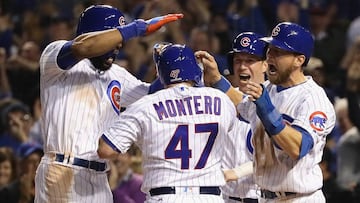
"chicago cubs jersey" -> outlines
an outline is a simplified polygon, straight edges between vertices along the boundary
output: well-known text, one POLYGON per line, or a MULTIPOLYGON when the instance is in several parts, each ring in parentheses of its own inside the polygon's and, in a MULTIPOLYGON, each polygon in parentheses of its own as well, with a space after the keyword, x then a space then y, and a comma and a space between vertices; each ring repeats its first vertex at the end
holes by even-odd
POLYGON ((149 85, 138 80, 124 69, 115 64, 107 71, 100 73, 96 71, 89 59, 83 59, 68 70, 60 69, 57 64, 57 56, 61 48, 67 41, 60 40, 52 43, 47 46, 43 52, 40 61, 41 81, 40 79, 42 114, 42 132, 44 140, 44 152, 67 153, 77 157, 89 160, 95 160, 99 159, 97 154, 98 142, 102 132, 109 127, 112 122, 119 116, 120 111, 120 107, 126 106, 132 103, 148 93, 149 85))
POLYGON ((127 108, 116 122, 114 126, 104 132, 104 136, 108 143, 124 154, 134 141, 142 150, 143 159, 144 181, 141 189, 145 192, 152 188, 171 186, 221 186, 225 184, 224 177, 221 168, 221 162, 224 152, 225 138, 232 129, 235 121, 237 121, 236 114, 236 110, 228 97, 220 91, 209 87, 190 87, 183 84, 179 84, 169 88, 159 91, 154 94, 146 96, 127 108))
MULTIPOLYGON (((305 82, 289 88, 284 88, 271 84, 268 80, 264 84, 265 88, 267 89, 272 102, 276 108, 282 115, 283 119, 291 126, 298 126, 304 129, 311 135, 314 142, 314 146, 304 157, 299 160, 292 160, 278 145, 270 143, 270 139, 266 134, 264 137, 264 148, 274 148, 275 158, 275 164, 263 168, 259 167, 255 167, 255 181, 261 188, 273 191, 281 191, 303 193, 311 193, 321 188, 323 180, 321 169, 318 164, 321 160, 326 141, 326 137, 332 130, 335 124, 335 115, 333 106, 327 97, 323 89, 315 83, 311 77, 307 77, 305 82)), ((245 119, 254 120, 252 116, 257 113, 253 111, 247 111, 242 107, 238 106, 239 110, 244 109, 240 113, 245 119)), ((266 153, 258 154, 261 160, 266 160, 266 153)), ((255 164, 259 166, 258 160, 255 160, 255 164)), ((257 150, 255 145, 255 156, 257 150)), ((238 105, 244 105, 243 103, 238 105)))
MULTIPOLYGON (((254 149, 251 142, 252 136, 252 132, 250 124, 243 121, 236 121, 234 129, 229 135, 226 139, 224 148, 225 152, 223 160, 223 168, 227 169, 231 169, 236 167, 240 165, 253 160, 252 154, 254 149)), ((254 182, 253 174, 241 178, 237 181, 231 181, 221 188, 224 195, 233 197, 248 198, 257 199, 260 195, 256 192, 259 191, 254 182)))

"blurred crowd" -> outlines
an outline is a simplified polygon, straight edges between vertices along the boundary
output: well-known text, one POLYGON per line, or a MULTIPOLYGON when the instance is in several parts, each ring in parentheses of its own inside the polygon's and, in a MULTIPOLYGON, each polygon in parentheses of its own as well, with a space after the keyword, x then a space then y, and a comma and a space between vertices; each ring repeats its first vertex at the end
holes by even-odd
MULTIPOLYGON (((150 83, 156 76, 156 70, 152 58, 152 47, 156 42, 165 41, 189 45, 193 50, 205 50, 214 55, 222 74, 228 76, 227 53, 231 48, 232 41, 239 32, 252 31, 266 36, 271 33, 270 29, 279 22, 286 21, 295 22, 309 29, 315 37, 315 50, 309 64, 304 71, 315 79, 326 91, 335 108, 337 117, 337 126, 328 138, 322 162, 324 177, 324 191, 328 202, 351 201, 360 195, 360 136, 359 132, 360 124, 360 11, 360 0, 220 0, 110 0, 0 0, 0 199, 7 197, 16 202, 32 202, 34 188, 32 184, 35 170, 42 154, 43 138, 40 131, 39 120, 41 112, 39 77, 39 58, 44 47, 50 42, 61 39, 70 40, 74 37, 78 17, 85 8, 93 4, 107 4, 118 8, 125 14, 127 23, 139 18, 146 19, 170 13, 184 13, 184 18, 163 28, 158 32, 148 37, 132 39, 125 44, 116 61, 139 79, 150 83)), ((140 152, 135 148, 113 162, 109 178, 116 202, 142 202, 145 197, 139 190, 142 181, 140 152)))

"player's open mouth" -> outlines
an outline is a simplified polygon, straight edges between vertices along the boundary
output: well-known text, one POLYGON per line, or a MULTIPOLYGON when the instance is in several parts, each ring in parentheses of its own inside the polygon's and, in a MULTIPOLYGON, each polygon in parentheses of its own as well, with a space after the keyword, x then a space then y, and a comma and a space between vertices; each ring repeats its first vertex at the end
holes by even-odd
POLYGON ((270 64, 269 63, 268 69, 268 73, 271 75, 275 75, 277 72, 277 70, 275 66, 270 64))
POLYGON ((247 81, 252 77, 248 74, 241 74, 239 75, 240 81, 247 81))

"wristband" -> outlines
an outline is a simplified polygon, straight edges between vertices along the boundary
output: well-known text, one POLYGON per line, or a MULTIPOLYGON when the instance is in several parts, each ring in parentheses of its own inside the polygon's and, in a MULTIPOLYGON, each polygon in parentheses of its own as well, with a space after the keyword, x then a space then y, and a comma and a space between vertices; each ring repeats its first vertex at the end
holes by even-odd
POLYGON ((220 90, 225 93, 230 89, 231 85, 229 81, 223 76, 221 76, 221 79, 217 82, 212 85, 212 87, 216 88, 216 89, 220 90))
POLYGON ((268 93, 265 87, 262 84, 263 90, 263 92, 261 96, 255 101, 254 102, 256 105, 256 111, 258 116, 262 122, 269 136, 271 136, 279 134, 285 127, 286 126, 281 115, 274 106, 271 101, 268 93))
POLYGON ((145 34, 146 28, 146 23, 142 20, 135 20, 135 21, 129 24, 124 26, 120 26, 116 27, 121 34, 124 42, 134 37, 140 36, 145 34))

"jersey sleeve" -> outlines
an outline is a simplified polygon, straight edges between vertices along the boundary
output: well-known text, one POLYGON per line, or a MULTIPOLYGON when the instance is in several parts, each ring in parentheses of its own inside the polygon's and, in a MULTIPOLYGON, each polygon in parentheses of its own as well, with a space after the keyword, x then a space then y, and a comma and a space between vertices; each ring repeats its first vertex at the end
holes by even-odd
POLYGON ((301 104, 297 110, 296 114, 298 115, 292 124, 301 127, 306 130, 311 134, 313 138, 324 137, 331 132, 335 125, 335 114, 334 109, 332 105, 325 95, 321 99, 321 95, 316 97, 309 95, 301 104))
POLYGON ((139 138, 139 136, 143 134, 142 130, 141 123, 143 123, 142 118, 145 118, 144 114, 145 112, 141 109, 141 105, 140 104, 136 105, 132 105, 127 108, 124 112, 120 114, 119 118, 115 121, 111 127, 102 134, 105 136, 111 146, 115 148, 122 153, 125 153, 130 147, 134 143, 136 143, 139 138))
POLYGON ((121 73, 120 71, 118 78, 119 76, 123 82, 123 86, 124 88, 122 93, 122 97, 120 102, 121 106, 126 107, 127 107, 138 100, 144 96, 148 94, 150 85, 150 83, 143 82, 134 76, 123 68, 119 67, 113 67, 118 69, 122 69, 121 73))
POLYGON ((47 78, 44 80, 55 78, 65 71, 60 68, 57 63, 57 57, 60 51, 63 46, 67 41, 65 40, 60 40, 50 43, 44 50, 40 58, 40 73, 43 77, 45 75, 47 78))

